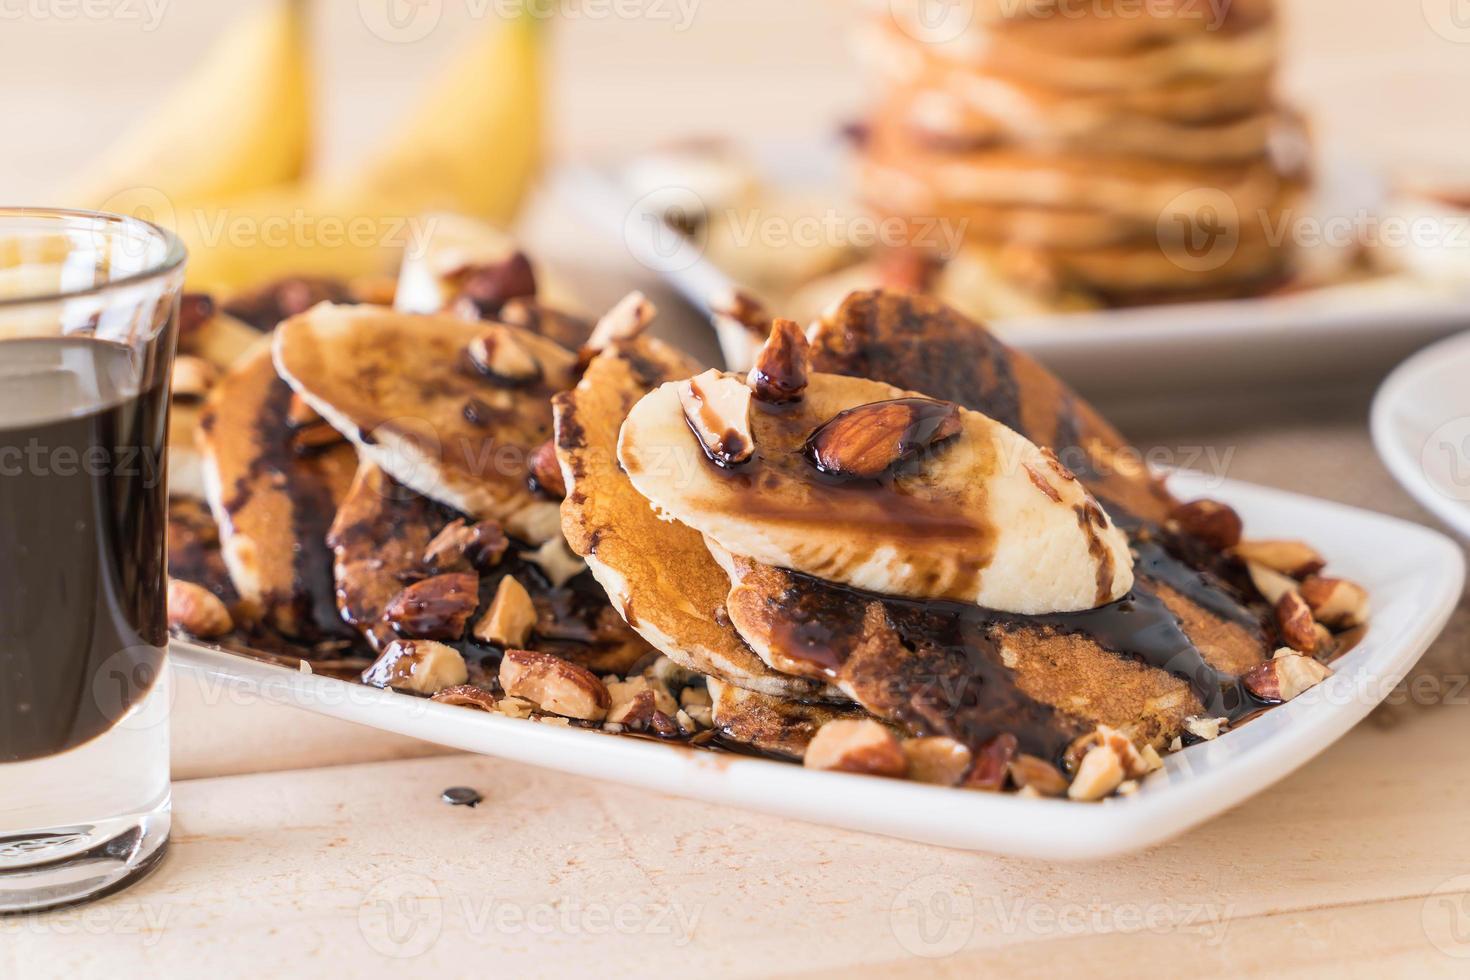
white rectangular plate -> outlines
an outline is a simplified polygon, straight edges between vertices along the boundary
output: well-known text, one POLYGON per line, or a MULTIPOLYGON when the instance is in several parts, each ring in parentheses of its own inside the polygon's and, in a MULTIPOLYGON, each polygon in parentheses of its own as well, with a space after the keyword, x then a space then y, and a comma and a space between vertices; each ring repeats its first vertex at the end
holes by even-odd
MULTIPOLYGON (((1433 340, 1460 331, 1470 316, 1470 284, 1459 287, 1396 276, 1284 296, 1075 313, 996 322, 988 325, 1007 342, 1034 355, 1088 398, 1112 404, 1146 393, 1154 405, 1164 395, 1196 397, 1278 389, 1287 382, 1308 382, 1313 388, 1378 380, 1396 363, 1433 340)), ((704 314, 712 297, 739 283, 694 247, 661 230, 661 219, 627 185, 618 165, 564 169, 558 177, 558 191, 704 314)), ((841 156, 831 145, 812 143, 747 148, 772 188, 845 187, 841 156)), ((1323 166, 1316 209, 1326 228, 1330 217, 1376 213, 1382 194, 1377 181, 1349 161, 1328 159, 1323 166)))
POLYGON ((1209 494, 1239 509, 1252 536, 1305 538, 1323 550, 1333 573, 1362 583, 1370 591, 1374 613, 1364 641, 1334 665, 1335 674, 1320 687, 1218 739, 1167 757, 1164 769, 1146 779, 1137 795, 1091 804, 965 791, 865 776, 808 771, 798 765, 699 750, 502 717, 299 672, 175 640, 174 663, 253 690, 262 696, 353 722, 462 749, 672 794, 819 823, 959 848, 1050 859, 1097 859, 1136 850, 1173 838, 1282 779, 1330 745, 1386 697, 1439 634, 1461 595, 1464 573, 1463 553, 1450 540, 1421 526, 1347 507, 1244 483, 1216 483, 1196 474, 1179 473, 1170 484, 1184 498, 1209 494))

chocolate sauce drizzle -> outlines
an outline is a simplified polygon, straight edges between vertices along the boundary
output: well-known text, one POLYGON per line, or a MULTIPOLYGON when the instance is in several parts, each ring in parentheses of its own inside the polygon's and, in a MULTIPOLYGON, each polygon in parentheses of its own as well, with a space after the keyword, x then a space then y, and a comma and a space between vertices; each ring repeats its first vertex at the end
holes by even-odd
POLYGON ((1081 731, 1053 708, 1022 692, 1000 649, 1007 634, 1038 631, 1086 637, 1113 654, 1186 681, 1208 716, 1240 721, 1269 705, 1253 697, 1236 676, 1214 669, 1155 590, 1155 583, 1166 586, 1213 615, 1259 633, 1263 649, 1268 649, 1261 619, 1224 580, 1173 555, 1160 541, 1168 540, 1161 530, 1132 523, 1139 557, 1135 586, 1125 597, 1096 609, 1075 613, 1023 616, 956 602, 904 599, 858 590, 787 571, 792 586, 780 598, 776 645, 785 655, 808 662, 829 678, 841 677, 862 694, 865 707, 908 726, 917 735, 944 733, 974 747, 1001 731, 1016 735, 1023 751, 1056 761, 1081 731), (870 661, 865 650, 863 622, 867 607, 880 603, 887 624, 911 656, 870 661))

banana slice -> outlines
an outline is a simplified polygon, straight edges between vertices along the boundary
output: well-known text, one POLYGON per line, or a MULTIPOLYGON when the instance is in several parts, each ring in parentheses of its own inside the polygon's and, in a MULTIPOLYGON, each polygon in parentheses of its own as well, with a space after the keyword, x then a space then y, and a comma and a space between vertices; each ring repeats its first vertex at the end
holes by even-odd
POLYGON ((550 394, 571 386, 574 355, 553 342, 511 326, 471 322, 451 316, 401 314, 379 307, 321 305, 278 326, 274 343, 275 362, 282 378, 313 408, 359 448, 360 453, 404 485, 466 513, 502 522, 513 535, 538 544, 559 533, 558 506, 535 496, 528 485, 530 456, 552 433, 550 394), (468 350, 488 333, 534 360, 540 372, 533 378, 501 378, 476 368, 468 350))
POLYGON ((898 596, 954 600, 1019 614, 1081 611, 1125 596, 1133 584, 1132 561, 1126 539, 1082 485, 1049 454, 987 416, 865 379, 813 373, 802 401, 790 406, 756 405, 749 413, 755 453, 748 463, 719 465, 707 452, 681 406, 681 382, 664 383, 634 406, 621 431, 618 456, 635 488, 664 516, 701 531, 730 553, 852 587, 898 596))

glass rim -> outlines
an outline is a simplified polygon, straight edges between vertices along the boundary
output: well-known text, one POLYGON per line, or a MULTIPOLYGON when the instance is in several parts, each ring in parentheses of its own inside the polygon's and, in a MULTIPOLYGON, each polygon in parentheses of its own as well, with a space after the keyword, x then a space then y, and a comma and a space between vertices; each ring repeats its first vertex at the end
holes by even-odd
POLYGON ((135 225, 145 229, 158 237, 165 245, 165 254, 159 262, 150 267, 113 280, 97 283, 81 288, 7 297, 0 295, 0 309, 64 301, 75 298, 97 295, 147 282, 167 275, 182 267, 187 257, 186 249, 177 235, 156 223, 134 216, 110 212, 42 206, 0 206, 0 221, 10 218, 75 219, 109 225, 135 225))

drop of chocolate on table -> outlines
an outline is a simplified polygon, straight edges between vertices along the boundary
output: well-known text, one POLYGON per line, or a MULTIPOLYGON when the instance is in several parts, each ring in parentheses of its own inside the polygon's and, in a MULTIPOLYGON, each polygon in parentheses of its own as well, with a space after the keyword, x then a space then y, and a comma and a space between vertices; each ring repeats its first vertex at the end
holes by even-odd
POLYGON ((454 806, 466 806, 472 808, 484 800, 482 795, 473 788, 460 786, 447 788, 441 794, 441 801, 454 806))

